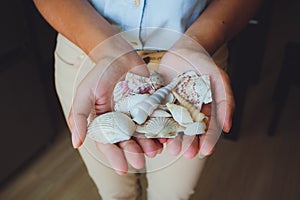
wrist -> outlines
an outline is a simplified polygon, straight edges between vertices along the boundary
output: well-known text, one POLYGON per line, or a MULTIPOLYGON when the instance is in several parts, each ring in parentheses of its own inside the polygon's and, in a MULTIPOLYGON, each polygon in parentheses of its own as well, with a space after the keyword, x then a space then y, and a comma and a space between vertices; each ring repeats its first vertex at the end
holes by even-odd
POLYGON ((226 35, 223 33, 222 28, 225 25, 221 22, 223 21, 210 20, 206 20, 198 23, 193 26, 192 26, 186 31, 186 35, 190 37, 195 41, 201 45, 210 55, 214 54, 217 49, 223 44, 226 42, 226 35))

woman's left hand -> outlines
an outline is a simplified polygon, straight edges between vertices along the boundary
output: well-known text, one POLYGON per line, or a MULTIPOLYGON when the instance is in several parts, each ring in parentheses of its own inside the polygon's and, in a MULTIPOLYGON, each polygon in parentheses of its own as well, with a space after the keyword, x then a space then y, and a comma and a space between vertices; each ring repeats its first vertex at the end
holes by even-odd
POLYGON ((215 64, 209 55, 200 44, 186 36, 183 36, 164 56, 161 61, 158 70, 166 78, 168 82, 177 75, 187 71, 194 71, 199 75, 209 75, 213 99, 212 103, 204 105, 201 110, 209 119, 207 125, 207 129, 206 134, 193 136, 179 135, 176 139, 167 139, 167 148, 172 155, 178 155, 181 151, 186 158, 193 158, 199 153, 200 158, 211 154, 216 143, 222 131, 229 132, 231 126, 233 113, 235 105, 228 75, 220 68, 215 64))

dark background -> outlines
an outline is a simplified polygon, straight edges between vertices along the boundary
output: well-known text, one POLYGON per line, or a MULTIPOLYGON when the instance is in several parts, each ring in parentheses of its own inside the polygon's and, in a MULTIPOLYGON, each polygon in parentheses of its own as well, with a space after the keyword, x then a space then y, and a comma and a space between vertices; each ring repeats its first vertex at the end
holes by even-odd
POLYGON ((12 0, 14 1, 6 1, 1 5, 0 18, 1 29, 0 36, 1 40, 0 53, 0 86, 1 96, 0 100, 1 126, 1 134, 0 157, 1 161, 0 174, 0 181, 2 182, 25 163, 26 163, 32 158, 53 139, 58 130, 60 121, 62 121, 61 113, 54 88, 53 75, 53 54, 55 46, 55 41, 56 33, 40 16, 36 10, 32 2, 28 0, 22 1, 12 0))

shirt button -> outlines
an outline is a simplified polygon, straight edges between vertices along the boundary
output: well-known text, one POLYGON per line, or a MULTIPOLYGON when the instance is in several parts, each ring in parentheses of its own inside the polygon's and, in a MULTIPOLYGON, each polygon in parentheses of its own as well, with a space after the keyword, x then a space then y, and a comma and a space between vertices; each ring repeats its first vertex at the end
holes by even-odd
POLYGON ((81 60, 85 58, 85 55, 84 54, 80 54, 79 56, 79 60, 80 58, 81 60))
POLYGON ((139 44, 136 42, 131 42, 129 43, 133 46, 137 46, 139 44))
POLYGON ((134 4, 137 8, 140 4, 140 0, 134 0, 134 4))

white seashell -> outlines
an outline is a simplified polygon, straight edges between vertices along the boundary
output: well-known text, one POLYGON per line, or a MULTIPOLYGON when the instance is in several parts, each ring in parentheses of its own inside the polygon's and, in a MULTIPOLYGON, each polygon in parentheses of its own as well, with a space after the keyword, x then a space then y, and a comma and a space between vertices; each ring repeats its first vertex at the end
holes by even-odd
POLYGON ((176 137, 177 133, 183 131, 184 131, 185 128, 179 125, 176 121, 171 118, 163 118, 159 117, 157 118, 150 118, 145 124, 141 126, 137 126, 137 127, 136 131, 140 133, 145 133, 145 136, 149 138, 172 138, 176 137))
POLYGON ((185 126, 188 124, 193 123, 193 119, 192 119, 190 114, 188 110, 185 107, 171 103, 168 103, 166 104, 168 109, 171 113, 174 120, 180 124, 180 125, 185 126))
POLYGON ((163 105, 164 105, 168 103, 174 103, 176 99, 172 93, 169 93, 165 99, 160 103, 163 105))
POLYGON ((140 124, 144 123, 147 119, 153 112, 161 103, 171 91, 178 83, 180 79, 176 78, 171 82, 171 83, 164 87, 159 89, 156 91, 144 101, 137 104, 134 107, 130 112, 132 116, 134 121, 139 124, 140 124))
POLYGON ((166 105, 162 105, 160 104, 157 109, 164 110, 164 111, 168 111, 168 109, 166 105))
POLYGON ((189 111, 192 118, 195 122, 202 122, 205 118, 206 120, 206 117, 201 111, 186 100, 177 93, 178 92, 173 91, 172 92, 180 104, 183 106, 189 111))
POLYGON ((184 134, 186 135, 190 135, 190 136, 198 134, 202 134, 205 133, 206 127, 206 126, 205 122, 195 122, 187 125, 185 131, 184 129, 184 134))
POLYGON ((98 142, 100 142, 104 144, 110 143, 114 143, 130 139, 130 137, 134 134, 136 127, 136 126, 130 117, 129 118, 126 114, 119 112, 110 112, 101 115, 97 117, 92 121, 88 127, 87 135, 92 139, 98 142))
POLYGON ((143 101, 150 95, 146 94, 137 94, 133 95, 130 95, 125 97, 121 99, 117 102, 115 103, 114 110, 117 111, 122 112, 128 114, 130 114, 130 110, 138 103, 143 101))
POLYGON ((117 83, 114 88, 113 92, 114 102, 116 102, 123 98, 123 97, 127 96, 129 92, 128 93, 129 89, 126 81, 121 81, 117 83))
POLYGON ((149 78, 150 80, 150 84, 156 89, 158 89, 165 85, 165 81, 162 75, 160 74, 156 71, 152 72, 149 78))
POLYGON ((154 110, 154 111, 151 115, 150 117, 164 117, 165 118, 172 117, 172 115, 168 112, 164 110, 160 109, 158 109, 154 110))
POLYGON ((207 75, 198 76, 195 72, 191 71, 179 75, 182 79, 175 89, 176 92, 185 99, 196 107, 200 109, 201 109, 203 103, 210 103, 212 100, 212 96, 210 87, 210 83, 209 76, 207 75))

